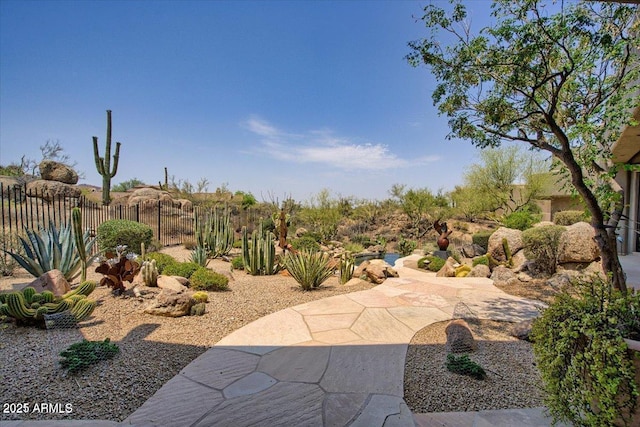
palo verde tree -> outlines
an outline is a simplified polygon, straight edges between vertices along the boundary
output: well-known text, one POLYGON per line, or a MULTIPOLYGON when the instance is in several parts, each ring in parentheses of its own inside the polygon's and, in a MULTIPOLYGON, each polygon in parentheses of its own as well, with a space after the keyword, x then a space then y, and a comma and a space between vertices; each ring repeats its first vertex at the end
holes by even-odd
POLYGON ((98 152, 98 137, 93 136, 94 159, 98 173, 103 177, 102 196, 102 201, 103 205, 109 205, 111 200, 110 195, 111 179, 116 175, 117 171, 119 156, 119 152, 121 144, 120 142, 116 142, 115 153, 113 157, 113 165, 111 165, 111 110, 107 110, 107 130, 106 139, 105 156, 101 158, 98 152))
POLYGON ((638 9, 634 6, 603 2, 557 3, 550 4, 540 0, 494 0, 491 13, 496 22, 475 35, 471 33, 465 6, 456 0, 450 12, 434 5, 426 6, 422 20, 431 33, 428 38, 408 43, 411 51, 407 58, 412 66, 427 65, 439 83, 431 96, 439 112, 449 118, 450 136, 467 139, 480 148, 495 147, 509 141, 516 141, 551 153, 568 175, 575 190, 582 198, 591 214, 604 271, 610 274, 614 288, 626 290, 625 278, 617 256, 615 231, 623 209, 623 189, 613 180, 620 167, 612 162, 612 147, 625 125, 632 124, 632 110, 640 101, 632 83, 638 79, 640 62, 638 56, 638 9))

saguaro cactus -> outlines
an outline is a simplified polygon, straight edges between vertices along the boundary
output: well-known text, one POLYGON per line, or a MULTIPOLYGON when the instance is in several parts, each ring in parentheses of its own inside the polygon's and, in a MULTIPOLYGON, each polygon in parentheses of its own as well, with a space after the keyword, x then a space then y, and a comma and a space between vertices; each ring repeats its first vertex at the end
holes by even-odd
POLYGON ((106 148, 104 157, 100 157, 98 151, 98 137, 93 136, 94 157, 97 170, 99 174, 103 177, 102 196, 103 205, 109 205, 110 201, 110 189, 111 179, 116 175, 119 157, 120 142, 116 142, 116 146, 115 153, 113 157, 113 169, 111 169, 111 110, 107 110, 107 125, 106 148))

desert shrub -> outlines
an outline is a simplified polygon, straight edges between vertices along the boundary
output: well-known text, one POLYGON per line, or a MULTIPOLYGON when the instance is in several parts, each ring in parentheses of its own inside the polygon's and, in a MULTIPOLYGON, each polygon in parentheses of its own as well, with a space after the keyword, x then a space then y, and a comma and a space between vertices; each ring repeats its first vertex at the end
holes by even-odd
POLYGON ((449 371, 462 375, 467 375, 479 380, 484 380, 486 377, 486 373, 482 367, 477 363, 469 358, 467 354, 457 357, 452 354, 447 354, 446 367, 449 371))
POLYGON ((315 251, 319 251, 320 247, 319 243, 315 240, 313 236, 312 236, 307 233, 303 236, 292 241, 291 244, 294 249, 300 251, 300 250, 315 251))
POLYGON ((141 244, 144 243, 146 248, 150 248, 152 245, 153 231, 148 225, 128 220, 108 220, 97 226, 97 238, 100 251, 115 251, 115 247, 126 244, 128 251, 141 254, 141 244))
POLYGON ((203 267, 200 267, 191 275, 190 280, 192 289, 209 291, 216 290, 228 290, 228 278, 220 273, 214 272, 203 267))
POLYGON ((418 260, 418 268, 425 268, 433 272, 438 272, 444 265, 446 261, 440 257, 432 256, 427 256, 418 260), (430 261, 427 263, 424 261, 430 261))
POLYGON ((156 252, 161 250, 164 246, 160 240, 153 238, 150 243, 149 246, 146 246, 146 251, 152 252, 156 252))
POLYGON ((195 292, 192 296, 192 299, 197 303, 204 303, 208 302, 208 293, 204 291, 197 291, 199 292, 195 292))
POLYGON ((486 251, 488 250, 488 242, 490 237, 493 233, 493 231, 481 231, 483 232, 479 232, 472 235, 472 242, 480 246, 486 251))
POLYGON ((232 246, 235 249, 241 249, 242 247, 242 241, 240 240, 235 240, 232 246))
POLYGON ((359 253, 364 251, 365 249, 362 244, 352 242, 344 245, 344 247, 345 251, 353 253, 359 253))
POLYGON ((401 236, 397 244, 397 250, 400 254, 402 256, 406 256, 411 255, 416 248, 417 248, 418 242, 414 240, 408 240, 401 236))
POLYGON ((559 239, 566 227, 555 225, 550 225, 531 228, 523 232, 522 235, 525 256, 530 260, 535 261, 537 267, 542 271, 549 274, 555 273, 557 265, 557 254, 559 239))
POLYGON ((357 243, 363 246, 363 247, 367 247, 372 245, 374 244, 369 236, 368 236, 364 234, 356 234, 351 238, 351 242, 353 243, 357 243))
POLYGON ((553 221, 556 225, 567 226, 583 221, 590 221, 590 215, 588 212, 577 210, 568 210, 566 211, 562 211, 556 212, 553 216, 553 221))
POLYGON ((532 212, 528 209, 524 209, 517 211, 513 212, 505 216, 503 220, 503 225, 508 228, 515 229, 523 231, 532 227, 536 223, 540 221, 541 215, 532 212))
POLYGON ((103 341, 92 341, 84 340, 81 342, 75 343, 59 354, 63 357, 60 361, 60 365, 71 373, 75 373, 83 370, 103 360, 113 358, 119 351, 117 344, 112 344, 108 338, 103 341))
POLYGON ((195 271, 202 267, 198 264, 193 262, 175 262, 171 263, 164 268, 162 274, 169 276, 178 276, 186 278, 190 278, 195 271))
POLYGON ((490 266, 488 257, 485 255, 474 258, 472 261, 472 266, 474 267, 481 264, 483 265, 490 266))
POLYGON ((179 262, 170 255, 158 252, 151 252, 146 255, 147 260, 156 260, 156 264, 159 274, 163 274, 164 270, 167 266, 179 262))
POLYGON ((183 244, 184 248, 188 250, 193 250, 197 247, 197 243, 195 239, 193 238, 186 238, 185 240, 184 238, 183 244))
POLYGON ((334 273, 329 264, 330 258, 328 254, 321 252, 301 251, 296 253, 289 253, 285 258, 284 263, 287 270, 291 275, 299 284, 303 290, 310 290, 318 287, 334 273))
POLYGON ((237 256, 233 258, 232 258, 231 262, 232 266, 233 269, 242 270, 244 269, 244 261, 242 256, 237 256))

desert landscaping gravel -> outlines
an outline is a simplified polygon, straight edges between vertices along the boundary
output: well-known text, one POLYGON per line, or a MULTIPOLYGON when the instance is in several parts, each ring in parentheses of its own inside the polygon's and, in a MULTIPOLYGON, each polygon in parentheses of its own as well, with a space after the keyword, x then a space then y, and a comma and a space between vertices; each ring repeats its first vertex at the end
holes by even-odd
MULTIPOLYGON (((130 295, 116 297, 106 288, 98 287, 90 297, 100 302, 92 316, 76 329, 43 330, 32 327, 17 327, 10 323, 0 323, 0 403, 7 408, 12 404, 28 404, 30 409, 22 414, 2 410, 0 420, 33 419, 99 419, 121 421, 133 412, 184 367, 226 335, 259 318, 282 309, 314 300, 371 288, 368 284, 344 287, 333 277, 317 290, 304 293, 292 278, 280 275, 256 277, 235 270, 227 292, 210 292, 205 315, 170 318, 142 314, 142 308, 149 302, 130 295), (113 359, 104 361, 76 375, 68 375, 59 367, 60 351, 83 339, 102 340, 108 338, 119 346, 121 352, 113 359)), ((501 341, 481 341, 477 353, 480 363, 490 371, 488 380, 481 382, 449 373, 444 367, 444 325, 437 324, 426 328, 415 336, 408 353, 405 383, 405 398, 414 412, 491 409, 540 406, 539 379, 532 365, 531 344, 515 341, 503 342, 504 334, 488 335, 489 330, 484 327, 487 340, 495 338, 501 341)), ((17 283, 29 282, 31 278, 24 272, 16 277, 0 279, 0 289, 6 289, 17 283)), ((182 261, 188 258, 189 252, 179 246, 162 250, 182 261)), ((208 267, 216 271, 228 274, 230 263, 214 259, 208 267)), ((91 272, 88 278, 99 281, 100 275, 91 272)))

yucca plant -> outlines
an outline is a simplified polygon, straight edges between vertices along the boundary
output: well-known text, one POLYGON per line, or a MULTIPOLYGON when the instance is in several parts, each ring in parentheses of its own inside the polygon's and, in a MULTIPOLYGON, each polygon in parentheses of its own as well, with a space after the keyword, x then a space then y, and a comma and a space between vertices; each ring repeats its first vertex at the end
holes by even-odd
POLYGON ((310 290, 318 287, 332 275, 333 271, 329 264, 330 259, 329 255, 323 252, 312 252, 305 250, 294 253, 290 252, 285 258, 285 267, 295 280, 299 283, 303 290, 310 290))
POLYGON ((343 284, 347 283, 353 276, 353 273, 355 269, 355 259, 352 254, 347 252, 342 255, 340 263, 340 283, 343 284))
POLYGON ((195 263, 203 267, 206 267, 209 261, 208 256, 208 254, 206 248, 202 246, 198 246, 192 251, 191 256, 191 262, 195 263))
MULTIPOLYGON (((82 265, 82 261, 77 251, 71 224, 63 225, 59 231, 51 220, 48 228, 40 227, 37 232, 33 230, 25 229, 26 238, 20 237, 24 255, 8 250, 2 250, 9 255, 29 273, 35 277, 39 277, 46 272, 56 269, 61 271, 67 280, 71 280, 78 276, 82 265)), ((85 231, 82 237, 84 244, 85 253, 91 253, 95 242, 95 238, 91 238, 89 232, 85 231)), ((91 264, 98 255, 97 254, 86 260, 87 265, 91 264)))

